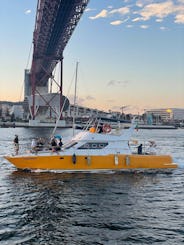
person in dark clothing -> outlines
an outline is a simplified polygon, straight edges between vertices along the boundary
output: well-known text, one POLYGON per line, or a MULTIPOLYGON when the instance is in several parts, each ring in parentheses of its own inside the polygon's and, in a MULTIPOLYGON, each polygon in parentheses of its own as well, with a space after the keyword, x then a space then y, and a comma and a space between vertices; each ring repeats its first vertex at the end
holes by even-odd
POLYGON ((19 142, 18 135, 15 135, 14 142, 13 140, 14 144, 15 154, 18 155, 19 147, 19 142))
POLYGON ((142 145, 141 143, 138 147, 138 154, 142 154, 142 145))
POLYGON ((58 146, 61 148, 63 144, 61 137, 59 140, 58 146))
POLYGON ((103 133, 103 125, 101 123, 98 128, 99 128, 98 133, 103 133))
POLYGON ((52 151, 56 151, 57 143, 55 138, 52 138, 51 143, 51 147, 52 151))
POLYGON ((56 151, 60 151, 62 147, 63 143, 61 138, 60 138, 58 143, 56 147, 55 148, 56 151))

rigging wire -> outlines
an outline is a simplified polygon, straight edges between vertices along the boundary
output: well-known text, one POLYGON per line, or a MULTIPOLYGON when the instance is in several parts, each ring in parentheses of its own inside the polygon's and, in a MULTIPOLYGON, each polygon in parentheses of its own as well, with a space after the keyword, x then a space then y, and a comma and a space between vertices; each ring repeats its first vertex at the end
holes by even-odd
POLYGON ((33 44, 32 42, 30 48, 27 61, 26 68, 27 70, 30 60, 30 58, 33 46, 33 44))
POLYGON ((56 124, 51 134, 50 138, 52 138, 54 135, 56 130, 62 114, 63 110, 67 100, 68 95, 69 95, 71 88, 72 85, 74 81, 76 71, 74 71, 73 76, 70 83, 68 90, 63 103, 62 107, 57 120, 56 123, 56 124))
POLYGON ((75 87, 74 98, 74 102, 73 117, 73 135, 74 137, 75 129, 75 120, 76 114, 75 116, 76 112, 76 99, 77 89, 77 85, 78 71, 78 66, 79 62, 77 62, 76 65, 75 80, 75 87))
MULTIPOLYGON (((30 60, 31 53, 33 46, 32 42, 30 47, 28 56, 26 66, 26 68, 27 70, 30 62, 30 60)), ((19 100, 20 102, 23 94, 24 82, 23 80, 23 82, 21 88, 19 100)))

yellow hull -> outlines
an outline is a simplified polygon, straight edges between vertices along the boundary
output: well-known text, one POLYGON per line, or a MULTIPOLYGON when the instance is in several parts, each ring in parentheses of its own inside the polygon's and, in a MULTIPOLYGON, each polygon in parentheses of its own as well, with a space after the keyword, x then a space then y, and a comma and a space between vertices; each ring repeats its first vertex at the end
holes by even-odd
POLYGON ((164 155, 159 156, 155 155, 116 155, 94 156, 76 156, 76 160, 71 156, 65 156, 57 155, 45 156, 34 155, 30 156, 22 156, 4 157, 19 169, 31 169, 54 170, 70 170, 74 171, 105 170, 112 170, 135 169, 158 169, 173 168, 177 168, 177 164, 172 163, 172 159, 170 156, 164 155))

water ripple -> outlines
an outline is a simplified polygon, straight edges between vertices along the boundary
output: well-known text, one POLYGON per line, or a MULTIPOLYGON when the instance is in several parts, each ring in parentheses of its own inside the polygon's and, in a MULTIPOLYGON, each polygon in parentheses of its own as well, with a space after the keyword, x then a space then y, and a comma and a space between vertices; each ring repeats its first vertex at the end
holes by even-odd
MULTIPOLYGON (((57 245, 63 244, 76 245, 94 245, 98 244, 102 245, 125 245, 154 244, 171 245, 184 243, 184 176, 182 167, 175 170, 140 170, 124 172, 84 173, 65 173, 53 171, 47 172, 29 172, 17 171, 13 166, 3 159, 1 154, 0 163, 0 245, 35 245, 39 244, 46 245, 52 244, 57 245)), ((153 139, 159 143, 160 150, 172 153, 179 162, 181 166, 184 165, 184 155, 183 151, 184 131, 164 132, 168 136, 166 140, 163 139, 162 131, 151 131, 153 139)), ((25 129, 12 129, 6 142, 2 141, 3 134, 0 134, 0 141, 1 153, 8 152, 8 147, 15 132, 22 136, 24 142, 28 144, 30 139, 34 133, 34 130, 28 131, 25 129)), ((146 138, 149 131, 139 131, 137 137, 140 139, 146 138)), ((39 134, 37 130, 35 134, 39 134)))

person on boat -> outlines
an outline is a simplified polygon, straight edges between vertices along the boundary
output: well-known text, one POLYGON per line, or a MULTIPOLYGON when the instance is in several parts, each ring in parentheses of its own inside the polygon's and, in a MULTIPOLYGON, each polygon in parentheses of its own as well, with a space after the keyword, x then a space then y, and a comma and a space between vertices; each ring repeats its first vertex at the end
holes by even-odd
POLYGON ((44 144, 45 144, 44 139, 40 137, 37 141, 37 150, 43 150, 44 144))
POLYGON ((15 154, 18 155, 19 149, 19 142, 18 135, 15 135, 14 142, 14 144, 15 154))
POLYGON ((59 140, 58 146, 61 148, 63 144, 61 137, 59 140))
POLYGON ((111 132, 111 128, 110 124, 105 123, 104 125, 103 123, 103 127, 102 130, 103 128, 103 133, 110 133, 111 132))
POLYGON ((32 139, 31 146, 31 150, 32 152, 36 152, 37 150, 37 144, 36 139, 32 139))
POLYGON ((94 133, 96 133, 97 129, 97 124, 95 122, 94 126, 90 127, 89 132, 94 133))
POLYGON ((52 151, 56 151, 57 145, 57 143, 55 137, 53 137, 51 141, 51 147, 52 151))
POLYGON ((55 151, 60 151, 62 147, 63 143, 61 138, 59 138, 59 143, 58 141, 56 148, 55 146, 55 151))
POLYGON ((149 141, 150 144, 148 150, 148 154, 151 155, 156 155, 156 143, 153 141, 149 141))
POLYGON ((142 145, 141 143, 138 147, 138 154, 142 154, 142 145))
POLYGON ((100 124, 98 128, 98 133, 103 133, 103 124, 100 124))

